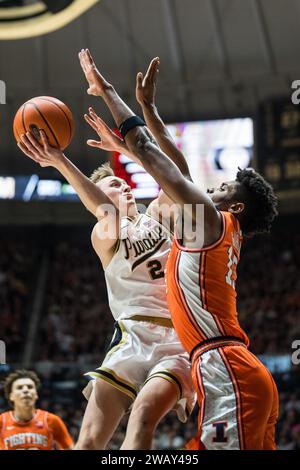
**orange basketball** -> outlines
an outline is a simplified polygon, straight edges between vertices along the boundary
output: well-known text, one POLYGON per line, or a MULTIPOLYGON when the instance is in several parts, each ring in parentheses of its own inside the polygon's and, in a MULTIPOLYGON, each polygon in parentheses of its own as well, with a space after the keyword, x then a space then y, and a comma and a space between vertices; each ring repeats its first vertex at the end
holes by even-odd
POLYGON ((47 136, 51 146, 58 147, 64 150, 71 142, 74 132, 74 122, 72 114, 69 108, 62 102, 56 98, 45 96, 41 96, 30 99, 20 107, 15 116, 13 126, 13 133, 18 143, 21 139, 21 135, 29 131, 39 140, 40 136, 38 130, 43 129, 47 136))

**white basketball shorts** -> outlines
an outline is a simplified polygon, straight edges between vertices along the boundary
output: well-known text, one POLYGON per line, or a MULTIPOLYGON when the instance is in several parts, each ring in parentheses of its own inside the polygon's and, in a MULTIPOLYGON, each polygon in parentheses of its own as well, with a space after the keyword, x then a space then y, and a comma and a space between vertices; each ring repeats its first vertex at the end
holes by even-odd
MULTIPOLYGON (((116 323, 113 337, 106 356, 101 366, 93 371, 84 374, 92 379, 101 378, 129 396, 134 401, 144 384, 154 377, 160 377, 177 385, 178 392, 178 401, 175 407, 178 417, 182 422, 186 421, 196 402, 196 395, 192 383, 190 363, 188 355, 184 350, 173 327, 164 326, 150 321, 138 321, 130 319, 124 319, 116 323)), ((93 384, 96 380, 91 380, 83 392, 87 400, 91 393, 93 384)), ((165 319, 154 318, 155 322, 165 323, 165 319)))

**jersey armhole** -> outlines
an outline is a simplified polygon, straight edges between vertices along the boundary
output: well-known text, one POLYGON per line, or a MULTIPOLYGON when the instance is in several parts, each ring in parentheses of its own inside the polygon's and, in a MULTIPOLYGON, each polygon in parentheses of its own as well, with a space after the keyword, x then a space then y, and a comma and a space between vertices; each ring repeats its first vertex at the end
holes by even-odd
POLYGON ((208 251, 217 247, 223 240, 225 236, 226 230, 226 218, 223 213, 224 212, 220 211, 221 216, 222 216, 221 220, 222 226, 222 231, 220 237, 213 243, 209 245, 207 245, 202 248, 189 248, 184 246, 180 244, 179 240, 174 235, 174 241, 178 249, 182 251, 189 252, 199 252, 208 251))
POLYGON ((158 220, 154 217, 148 213, 148 208, 147 210, 144 215, 145 215, 151 219, 153 220, 160 225, 167 231, 171 238, 174 238, 174 231, 171 230, 165 226, 162 222, 158 220))

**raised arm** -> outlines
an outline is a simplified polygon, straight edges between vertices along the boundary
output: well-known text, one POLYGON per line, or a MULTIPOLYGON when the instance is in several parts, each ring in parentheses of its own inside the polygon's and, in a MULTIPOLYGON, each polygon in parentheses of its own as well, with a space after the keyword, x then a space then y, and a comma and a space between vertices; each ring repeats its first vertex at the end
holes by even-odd
POLYGON ((87 92, 90 95, 101 97, 109 108, 117 127, 119 127, 121 123, 129 117, 134 116, 133 112, 121 99, 116 92, 112 84, 107 81, 99 72, 88 49, 82 49, 79 54, 79 58, 81 66, 89 85, 87 92))
MULTIPOLYGON (((126 143, 130 151, 140 160, 144 167, 155 179, 164 191, 173 201, 181 206, 190 205, 191 210, 190 215, 194 219, 196 212, 196 204, 204 204, 204 219, 205 243, 210 243, 216 240, 220 234, 221 228, 221 218, 212 201, 206 193, 197 188, 195 184, 185 178, 177 166, 168 156, 152 143, 144 128, 139 126, 129 131, 126 137, 126 143)), ((95 88, 89 88, 88 93, 102 97, 109 109, 118 127, 127 119, 135 115, 133 112, 122 100, 117 93, 112 85, 102 76, 96 67, 88 50, 84 50, 79 55, 82 67, 85 71, 86 76, 88 80, 89 73, 93 75, 92 86, 95 88)))
MULTIPOLYGON (((89 109, 89 114, 85 114, 84 117, 86 121, 90 126, 99 136, 100 140, 88 139, 87 144, 92 147, 98 148, 105 151, 112 152, 118 152, 125 155, 141 166, 141 163, 138 159, 130 150, 124 141, 114 133, 100 117, 96 113, 94 109, 91 106, 89 109)), ((149 139, 155 143, 150 133, 148 131, 149 139)))
POLYGON ((189 170, 186 160, 184 156, 177 146, 167 128, 159 115, 155 102, 157 79, 159 72, 160 59, 156 56, 150 63, 145 76, 140 72, 137 74, 136 81, 136 98, 142 109, 144 118, 147 126, 153 135, 159 146, 162 150, 178 167, 183 175, 187 178, 191 180, 191 176, 189 170))
POLYGON ((112 211, 117 211, 117 209, 103 191, 88 178, 65 156, 61 150, 49 145, 45 132, 40 130, 41 140, 40 142, 29 132, 23 135, 22 139, 18 145, 21 150, 30 158, 43 167, 51 166, 57 169, 65 178, 75 190, 85 207, 97 218, 101 218, 106 214, 108 206, 112 206, 112 211))
POLYGON ((51 166, 58 170, 72 186, 85 206, 98 220, 93 232, 92 239, 93 245, 104 266, 109 262, 112 253, 119 236, 119 212, 117 208, 101 189, 88 178, 63 154, 61 150, 50 146, 44 131, 40 131, 41 137, 40 142, 29 132, 22 136, 22 140, 18 144, 23 153, 43 167, 51 166), (97 247, 94 243, 97 234, 97 247))
MULTIPOLYGON (((157 57, 150 62, 145 78, 141 72, 137 74, 136 97, 142 108, 145 120, 148 127, 151 132, 148 134, 149 138, 154 144, 157 143, 161 148, 178 167, 184 176, 191 179, 187 163, 183 155, 177 147, 166 127, 159 116, 154 102, 159 62, 157 57)), ((117 94, 112 84, 106 81, 97 68, 88 49, 84 49, 79 54, 80 63, 89 85, 87 93, 94 96, 102 97, 110 109, 114 119, 118 127, 126 118, 135 115, 132 111, 121 99, 117 94), (114 105, 112 107, 112 101, 114 101, 114 105)), ((120 147, 124 154, 135 160, 136 158, 124 142, 123 145, 119 142, 120 147)), ((97 141, 88 141, 89 145, 102 148, 97 141)), ((93 126, 86 115, 85 118, 88 123, 97 131, 93 126)))

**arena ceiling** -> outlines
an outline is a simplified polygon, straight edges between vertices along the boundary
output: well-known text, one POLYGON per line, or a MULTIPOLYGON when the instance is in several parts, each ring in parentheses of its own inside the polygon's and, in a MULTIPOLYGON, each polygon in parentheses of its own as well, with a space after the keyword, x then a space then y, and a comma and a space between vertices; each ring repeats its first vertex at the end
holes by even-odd
POLYGON ((13 139, 12 130, 13 116, 20 105, 32 96, 48 95, 57 97, 68 104, 73 111, 77 126, 74 141, 66 152, 81 169, 87 172, 106 157, 95 150, 86 148, 85 141, 94 134, 85 123, 82 116, 90 104, 94 105, 101 115, 112 125, 110 117, 101 101, 86 95, 86 86, 76 54, 83 47, 90 48, 99 67, 107 78, 112 81, 126 101, 137 110, 134 95, 136 71, 145 70, 150 59, 157 55, 162 59, 157 103, 165 121, 194 120, 205 118, 254 114, 260 101, 273 96, 291 94, 291 81, 300 78, 300 4, 299 0, 101 0, 78 18, 63 28, 45 35, 21 40, 0 40, 0 79, 6 83, 6 104, 0 104, 0 174, 22 174, 35 173, 54 175, 54 171, 40 168, 21 155, 13 139))

